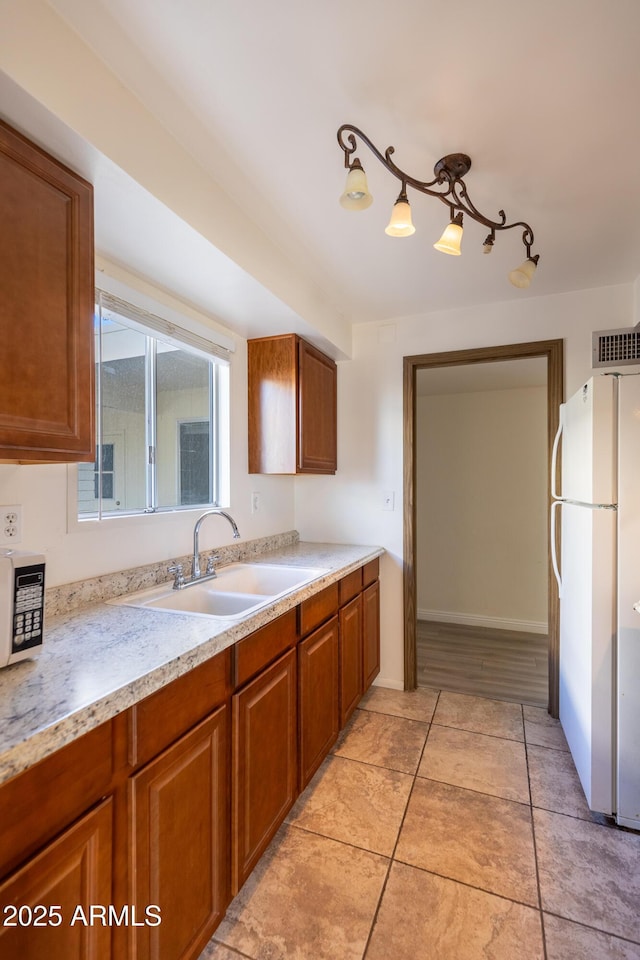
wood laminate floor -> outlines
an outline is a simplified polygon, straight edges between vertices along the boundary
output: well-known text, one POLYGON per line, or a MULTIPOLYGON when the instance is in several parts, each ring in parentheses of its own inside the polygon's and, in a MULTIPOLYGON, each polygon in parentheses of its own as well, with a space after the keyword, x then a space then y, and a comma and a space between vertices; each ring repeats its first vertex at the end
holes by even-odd
POLYGON ((419 620, 417 624, 417 665, 418 685, 486 697, 546 707, 548 703, 548 639, 545 635, 434 621, 419 620))

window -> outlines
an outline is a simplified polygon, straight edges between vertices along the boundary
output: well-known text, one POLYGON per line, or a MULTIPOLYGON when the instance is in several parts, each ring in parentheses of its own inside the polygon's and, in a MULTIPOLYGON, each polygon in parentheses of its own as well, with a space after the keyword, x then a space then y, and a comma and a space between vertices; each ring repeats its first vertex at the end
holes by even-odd
POLYGON ((207 467, 210 457, 210 448, 208 422, 204 420, 184 421, 179 424, 179 459, 180 503, 184 505, 208 502, 211 498, 211 492, 207 467))
POLYGON ((78 512, 81 519, 173 510, 187 507, 221 505, 220 446, 221 442, 220 411, 227 406, 228 366, 222 349, 186 329, 181 329, 110 294, 100 292, 95 312, 96 360, 96 458, 94 463, 78 466, 78 512))
POLYGON ((96 448, 96 464, 94 464, 94 496, 96 500, 101 498, 106 499, 113 499, 114 481, 114 443, 103 443, 100 449, 96 448), (98 462, 100 456, 101 462, 101 470, 96 470, 95 467, 98 462))

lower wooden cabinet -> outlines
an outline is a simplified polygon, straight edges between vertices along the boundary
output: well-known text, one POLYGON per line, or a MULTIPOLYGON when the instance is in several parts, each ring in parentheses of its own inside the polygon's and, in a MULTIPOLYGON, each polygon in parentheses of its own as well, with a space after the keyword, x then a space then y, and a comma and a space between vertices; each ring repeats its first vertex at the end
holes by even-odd
POLYGON ((3 912, 0 922, 0 957, 24 960, 109 960, 112 956, 110 926, 92 915, 91 908, 108 907, 112 902, 112 800, 106 800, 75 823, 0 885, 0 905, 3 912))
POLYGON ((300 790, 304 789, 337 738, 339 730, 339 639, 338 618, 335 616, 299 643, 298 648, 299 718, 299 750, 300 790))
POLYGON ((232 783, 232 894, 236 893, 241 887, 297 797, 297 707, 296 652, 293 648, 233 696, 232 783))
POLYGON ((312 777, 379 670, 379 590, 377 560, 306 599, 301 604, 0 786, 0 958, 27 960, 196 960, 222 919, 231 897, 241 888, 296 799, 312 777))
POLYGON ((130 927, 130 957, 135 959, 182 960, 198 956, 224 914, 229 901, 228 867, 229 843, 227 788, 228 708, 224 705, 130 779, 129 793, 131 871, 131 903, 137 904, 138 914, 152 906, 159 908, 162 923, 130 927))
POLYGON ((363 693, 367 690, 380 671, 380 592, 379 583, 377 580, 362 592, 363 636, 363 693))
POLYGON ((363 667, 362 646, 362 597, 359 595, 344 606, 340 608, 339 615, 340 637, 340 727, 344 726, 354 711, 362 695, 363 689, 362 671, 363 667))

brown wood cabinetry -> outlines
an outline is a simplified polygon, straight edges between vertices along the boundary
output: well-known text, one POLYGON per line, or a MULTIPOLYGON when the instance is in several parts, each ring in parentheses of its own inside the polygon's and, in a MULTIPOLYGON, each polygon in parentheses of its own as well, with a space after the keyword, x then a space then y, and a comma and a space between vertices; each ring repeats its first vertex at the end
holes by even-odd
POLYGON ((92 905, 107 906, 112 903, 112 801, 107 800, 82 818, 0 885, 0 956, 28 960, 107 960, 112 956, 110 927, 97 920, 90 923, 92 905))
POLYGON ((295 607, 234 645, 234 689, 238 688, 254 677, 289 648, 295 646, 298 637, 297 628, 297 612, 295 607))
MULTIPOLYGON (((117 793, 126 792, 126 828, 119 844, 127 850, 127 864, 120 876, 122 896, 141 913, 150 904, 160 907, 162 923, 128 927, 125 955, 138 959, 157 957, 166 960, 190 960, 197 958, 223 916, 230 898, 230 834, 229 773, 231 668, 232 650, 228 648, 138 703, 127 712, 128 772, 132 774, 117 793)), ((125 949, 124 940, 118 939, 120 951, 125 949)))
POLYGON ((344 577, 339 583, 340 663, 340 725, 344 726, 354 711, 361 697, 378 674, 380 666, 380 629, 379 606, 379 562, 377 558, 344 577))
POLYGON ((0 891, 0 907, 12 902, 49 908, 61 905, 64 923, 41 932, 35 927, 0 928, 0 956, 48 960, 160 957, 164 960, 195 960, 224 914, 229 899, 230 851, 229 750, 231 650, 225 650, 114 718, 78 738, 0 787, 0 891), (113 909, 112 917, 96 915, 94 925, 69 924, 74 908, 86 904, 113 909), (159 907, 160 924, 157 911, 147 916, 150 905, 159 907))
POLYGON ((297 474, 302 473, 335 474, 337 467, 337 368, 335 362, 298 336, 290 335, 248 340, 248 395, 249 473, 280 474, 297 474))
POLYGON ((93 350, 93 268, 93 198, 91 185, 0 121, 0 334, 3 340, 0 355, 0 459, 23 461, 94 461, 93 350))
POLYGON ((362 599, 360 594, 339 610, 340 637, 340 726, 344 726, 354 711, 363 693, 363 663, 362 648, 363 644, 362 623, 362 599))
POLYGON ((230 697, 231 649, 227 649, 178 678, 136 704, 127 712, 128 730, 128 763, 133 768, 137 768, 158 754, 230 697))
POLYGON ((379 588, 377 560, 355 570, 233 645, 0 786, 0 906, 59 908, 64 918, 60 926, 3 926, 0 918, 0 955, 35 960, 144 960, 196 960, 221 920, 231 897, 244 883, 296 799, 320 765, 379 668, 379 588), (116 917, 129 916, 117 923, 68 924, 75 907, 111 905, 116 917))
POLYGON ((223 706, 132 777, 129 785, 130 807, 131 888, 129 902, 137 905, 141 920, 148 905, 158 906, 162 922, 131 927, 132 956, 140 960, 155 957, 170 960, 198 956, 224 914, 229 901, 228 864, 228 846, 229 842, 227 784, 228 708, 223 706))
POLYGON ((299 706, 300 790, 304 789, 337 738, 339 730, 339 638, 337 617, 333 616, 330 620, 298 643, 299 706))
POLYGON ((363 693, 367 690, 380 671, 380 639, 379 584, 377 580, 363 590, 362 599, 363 637, 363 693))
POLYGON ((58 834, 110 790, 113 775, 112 754, 112 723, 108 722, 87 733, 2 785, 0 792, 0 878, 4 876, 58 834))
POLYGON ((236 893, 241 887, 297 797, 297 707, 296 650, 290 650, 233 696, 232 785, 232 894, 236 893))

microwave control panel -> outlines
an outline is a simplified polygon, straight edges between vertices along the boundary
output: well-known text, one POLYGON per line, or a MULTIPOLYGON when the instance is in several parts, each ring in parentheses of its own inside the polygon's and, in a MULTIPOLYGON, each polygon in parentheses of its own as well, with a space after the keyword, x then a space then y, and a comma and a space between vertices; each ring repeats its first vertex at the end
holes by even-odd
POLYGON ((45 563, 40 563, 27 566, 16 567, 14 571, 14 593, 12 635, 11 653, 19 653, 29 648, 41 645, 43 640, 44 594, 45 563))

